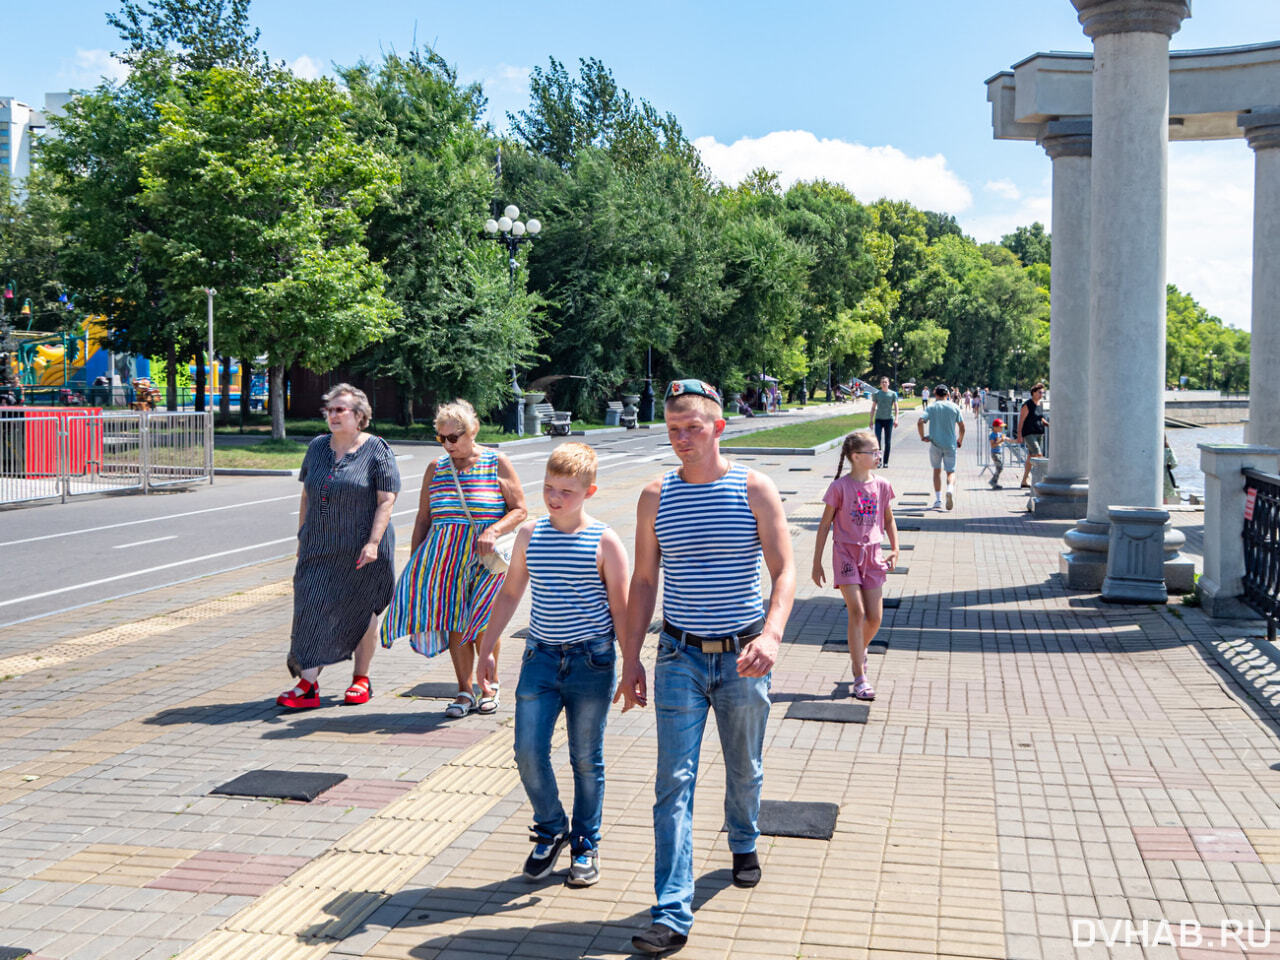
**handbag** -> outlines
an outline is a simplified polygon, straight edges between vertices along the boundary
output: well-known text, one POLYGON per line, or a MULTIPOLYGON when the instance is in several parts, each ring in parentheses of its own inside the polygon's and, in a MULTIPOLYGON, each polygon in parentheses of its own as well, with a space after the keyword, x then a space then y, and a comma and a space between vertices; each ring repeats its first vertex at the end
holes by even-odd
MULTIPOLYGON (((513 552, 516 535, 514 531, 497 537, 493 552, 478 556, 476 560, 492 574, 506 574, 513 552)), ((458 475, 451 458, 448 458, 450 472, 464 510, 472 527, 479 533, 479 529, 472 516, 460 483, 458 475)))

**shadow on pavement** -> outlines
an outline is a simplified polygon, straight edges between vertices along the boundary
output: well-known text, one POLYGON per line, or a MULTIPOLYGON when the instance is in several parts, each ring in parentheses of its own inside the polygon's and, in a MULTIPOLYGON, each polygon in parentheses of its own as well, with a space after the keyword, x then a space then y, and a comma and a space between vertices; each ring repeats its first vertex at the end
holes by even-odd
MULTIPOLYGON (((598 921, 557 921, 521 927, 505 924, 496 929, 478 929, 432 937, 409 949, 406 956, 433 960, 443 951, 490 956, 496 951, 513 956, 523 955, 508 949, 514 944, 535 943, 544 950, 553 945, 566 957, 597 958, 637 956, 630 944, 631 936, 647 928, 652 921, 648 909, 623 918, 605 919, 611 904, 597 900, 588 901, 599 905, 602 916, 598 921)), ((542 904, 539 891, 563 885, 565 871, 559 871, 540 881, 526 881, 518 876, 477 887, 443 887, 401 891, 394 898, 401 903, 413 903, 398 920, 390 920, 398 932, 421 927, 427 937, 433 924, 490 916, 509 915, 542 904)), ((721 891, 733 885, 728 867, 705 874, 696 879, 693 906, 694 914, 721 891)), ((363 925, 350 935, 357 935, 366 929, 363 925)), ((342 901, 334 901, 332 909, 339 909, 342 901)))

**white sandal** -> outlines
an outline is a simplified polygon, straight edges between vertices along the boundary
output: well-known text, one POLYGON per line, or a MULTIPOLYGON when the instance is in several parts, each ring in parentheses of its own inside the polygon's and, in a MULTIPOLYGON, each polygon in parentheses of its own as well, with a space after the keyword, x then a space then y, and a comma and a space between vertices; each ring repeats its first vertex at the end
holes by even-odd
POLYGON ((496 712, 499 704, 500 686, 499 682, 495 682, 491 685, 493 691, 491 695, 482 695, 479 699, 476 706, 476 711, 483 715, 490 715, 496 712))
POLYGON ((473 693, 466 691, 459 691, 453 702, 446 706, 444 713, 447 718, 455 719, 463 717, 477 709, 477 701, 473 693), (466 698, 467 703, 459 702, 462 698, 466 698))

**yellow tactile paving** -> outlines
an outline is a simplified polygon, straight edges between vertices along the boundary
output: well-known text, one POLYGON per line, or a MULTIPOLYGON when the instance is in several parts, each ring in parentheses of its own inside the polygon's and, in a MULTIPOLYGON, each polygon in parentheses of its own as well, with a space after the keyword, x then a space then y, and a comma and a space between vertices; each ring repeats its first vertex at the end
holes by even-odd
POLYGON ((1280 830, 1272 829, 1245 829, 1244 833, 1263 863, 1280 863, 1280 830))
POLYGON ((143 887, 196 854, 197 850, 96 844, 92 845, 36 875, 34 879, 53 882, 94 883, 118 886, 143 887))
POLYGON ((328 954, 332 947, 332 943, 307 941, 291 935, 267 936, 260 934, 229 931, 218 931, 209 935, 181 954, 183 960, 266 960, 315 960, 328 954))
POLYGON ((292 586, 290 581, 281 581, 241 593, 221 597, 165 614, 95 632, 40 648, 39 652, 11 656, 0 660, 0 676, 17 676, 54 667, 79 658, 99 653, 105 650, 157 637, 211 618, 241 612, 269 601, 292 595, 292 586))
MULTIPOLYGON (((435 855, 447 847, 498 801, 502 793, 463 793, 456 771, 489 770, 509 776, 513 789, 517 782, 512 751, 513 727, 505 722, 493 734, 459 754, 412 790, 340 839, 329 853, 313 862, 226 921, 220 928, 178 955, 178 960, 201 960, 219 955, 210 952, 212 943, 228 944, 225 934, 239 934, 249 939, 235 941, 236 958, 273 957, 269 951, 282 946, 281 937, 291 935, 300 942, 345 937, 435 855), (447 792, 437 789, 437 780, 447 786, 447 792)), ((491 791, 497 782, 487 776, 476 785, 491 791)), ((320 953, 281 954, 282 958, 324 956, 320 953)), ((562 744, 566 735, 561 724, 555 739, 562 744)))

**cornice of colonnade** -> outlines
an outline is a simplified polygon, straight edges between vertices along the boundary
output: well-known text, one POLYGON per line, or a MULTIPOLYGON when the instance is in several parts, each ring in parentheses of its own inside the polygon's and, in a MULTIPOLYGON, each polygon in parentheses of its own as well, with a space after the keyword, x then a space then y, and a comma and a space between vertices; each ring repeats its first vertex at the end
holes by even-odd
POLYGON ((1191 15, 1191 0, 1071 0, 1086 35, 1092 39, 1112 34, 1141 32, 1163 34, 1169 38, 1180 29, 1182 21, 1191 15))
POLYGON ((1037 140, 1052 161, 1063 157, 1090 157, 1092 153, 1092 118, 1073 118, 1046 122, 1037 140))
POLYGON ((1280 106, 1268 106, 1266 107, 1255 107, 1248 111, 1239 115, 1237 122, 1242 129, 1246 140, 1251 148, 1255 151, 1280 147, 1280 106))
MULTIPOLYGON (((1195 141, 1241 139, 1243 134, 1239 117, 1278 104, 1274 92, 1280 89, 1280 41, 1214 48, 1173 51, 1169 56, 1170 141, 1195 141)), ((1000 71, 986 81, 987 98, 992 105, 993 131, 996 139, 1039 140, 1044 123, 1067 118, 1088 117, 1092 111, 1093 54, 1078 52, 1041 52, 1022 58, 1009 70, 1000 71)))

